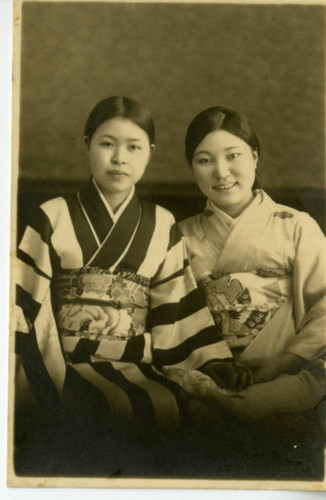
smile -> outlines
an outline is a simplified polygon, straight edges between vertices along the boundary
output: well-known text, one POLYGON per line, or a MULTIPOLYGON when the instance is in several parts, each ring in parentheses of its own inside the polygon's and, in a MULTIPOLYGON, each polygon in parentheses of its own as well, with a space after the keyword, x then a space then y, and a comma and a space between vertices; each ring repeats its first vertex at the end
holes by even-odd
POLYGON ((213 189, 220 190, 227 190, 232 188, 232 187, 236 185, 236 182, 228 182, 228 183, 220 185, 213 186, 213 189))

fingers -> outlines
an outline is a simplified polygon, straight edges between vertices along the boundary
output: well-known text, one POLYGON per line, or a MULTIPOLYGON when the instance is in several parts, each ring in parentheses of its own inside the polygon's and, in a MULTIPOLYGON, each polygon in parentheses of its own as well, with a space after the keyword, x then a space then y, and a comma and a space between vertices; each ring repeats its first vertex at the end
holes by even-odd
POLYGON ((253 376, 251 370, 236 366, 233 363, 226 366, 216 365, 211 366, 206 372, 214 381, 217 385, 223 388, 233 391, 239 391, 244 389, 248 385, 253 382, 253 376))
POLYGON ((242 390, 247 386, 248 372, 244 370, 239 370, 237 376, 238 374, 237 378, 236 385, 234 389, 238 392, 242 390))
POLYGON ((253 372, 251 370, 242 368, 243 367, 234 366, 234 369, 229 371, 226 376, 222 377, 220 373, 215 371, 212 378, 220 387, 227 389, 231 391, 235 391, 239 392, 245 389, 248 385, 252 385, 254 382, 253 372))
POLYGON ((237 382, 236 385, 235 389, 238 393, 239 392, 243 390, 248 386, 253 384, 254 382, 254 378, 252 370, 246 369, 237 366, 238 372, 237 382))
POLYGON ((229 390, 234 391, 237 385, 238 379, 238 373, 234 365, 230 367, 232 369, 228 370, 228 371, 223 381, 224 385, 223 387, 229 390))
POLYGON ((203 371, 219 386, 226 389, 233 391, 240 391, 244 389, 249 385, 254 384, 254 375, 252 370, 239 364, 234 363, 230 362, 231 363, 215 363, 206 367, 203 371))
POLYGON ((255 370, 253 369, 248 369, 248 385, 251 385, 255 383, 255 370))

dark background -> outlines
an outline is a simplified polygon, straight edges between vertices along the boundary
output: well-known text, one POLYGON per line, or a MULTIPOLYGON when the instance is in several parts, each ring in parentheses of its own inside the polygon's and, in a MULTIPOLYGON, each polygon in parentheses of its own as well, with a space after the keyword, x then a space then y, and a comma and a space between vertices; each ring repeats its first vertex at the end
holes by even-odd
POLYGON ((139 185, 139 193, 171 209, 179 220, 198 211, 204 202, 192 179, 191 171, 184 161, 184 138, 187 126, 198 112, 213 105, 223 104, 244 111, 253 122, 262 144, 260 167, 264 188, 278 201, 309 211, 325 230, 325 101, 325 7, 316 5, 275 5, 132 3, 24 2, 22 12, 21 84, 19 173, 20 228, 24 225, 26 216, 32 206, 49 197, 77 189, 88 177, 87 157, 83 141, 83 128, 90 110, 100 99, 112 95, 126 95, 137 99, 150 107, 157 129, 157 148, 147 172, 139 185))

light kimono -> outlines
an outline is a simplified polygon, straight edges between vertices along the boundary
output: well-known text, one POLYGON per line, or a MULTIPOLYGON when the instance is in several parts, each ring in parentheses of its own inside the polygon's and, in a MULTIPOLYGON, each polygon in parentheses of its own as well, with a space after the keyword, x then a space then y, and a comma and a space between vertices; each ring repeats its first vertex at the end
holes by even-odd
POLYGON ((192 269, 208 305, 234 356, 241 362, 255 358, 276 356, 284 352, 294 353, 308 362, 298 374, 282 374, 273 381, 251 386, 237 394, 213 394, 214 386, 206 379, 206 389, 202 387, 204 376, 200 376, 200 383, 196 390, 204 394, 207 387, 213 399, 219 400, 225 408, 252 419, 259 419, 274 413, 304 410, 313 408, 325 397, 326 389, 324 362, 326 347, 326 252, 325 237, 315 221, 307 214, 276 203, 262 190, 257 190, 253 201, 235 220, 208 202, 204 212, 180 223, 180 228, 185 237, 192 269))
POLYGON ((116 419, 129 421, 146 409, 160 427, 178 426, 180 422, 179 386, 167 382, 164 372, 172 366, 196 370, 212 358, 224 359, 231 356, 229 348, 221 336, 198 290, 186 256, 184 243, 170 212, 159 206, 139 200, 133 191, 114 215, 92 178, 80 192, 47 201, 37 208, 27 227, 17 252, 17 263, 14 270, 17 281, 16 307, 17 395, 22 380, 27 380, 34 396, 43 404, 52 399, 60 399, 69 370, 98 390, 116 419))

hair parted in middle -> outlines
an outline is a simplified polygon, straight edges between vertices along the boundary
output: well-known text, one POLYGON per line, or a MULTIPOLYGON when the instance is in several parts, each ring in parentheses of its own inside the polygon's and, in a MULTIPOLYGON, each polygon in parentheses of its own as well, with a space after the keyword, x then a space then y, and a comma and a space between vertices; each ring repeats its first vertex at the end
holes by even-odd
POLYGON ((120 117, 128 119, 144 130, 148 136, 150 144, 155 144, 155 129, 153 121, 148 109, 142 104, 136 100, 128 97, 112 96, 98 102, 92 110, 87 120, 84 131, 84 135, 86 143, 89 146, 93 135, 98 127, 104 122, 112 118, 120 117))
POLYGON ((186 157, 190 165, 192 160, 193 155, 197 147, 204 138, 210 133, 216 130, 223 130, 237 136, 245 142, 260 156, 261 149, 258 138, 251 123, 244 114, 233 109, 221 106, 216 106, 207 109, 198 114, 189 125, 186 136, 185 145, 185 149, 186 157))

